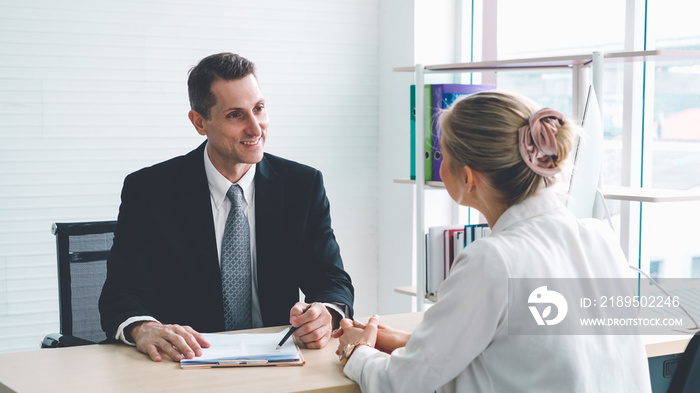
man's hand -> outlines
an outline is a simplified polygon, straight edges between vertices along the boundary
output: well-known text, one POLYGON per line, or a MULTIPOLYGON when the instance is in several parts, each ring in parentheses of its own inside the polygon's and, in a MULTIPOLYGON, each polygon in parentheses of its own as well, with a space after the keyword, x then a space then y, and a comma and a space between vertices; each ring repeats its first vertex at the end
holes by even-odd
POLYGON ((174 361, 178 362, 184 358, 191 359, 202 355, 202 348, 208 348, 210 345, 201 334, 188 326, 172 325, 165 325, 158 322, 150 321, 138 322, 127 327, 125 331, 130 332, 131 337, 135 343, 138 350, 148 355, 154 362, 161 362, 163 354, 174 361))
POLYGON ((326 306, 320 303, 312 303, 311 305, 298 301, 290 311, 290 324, 298 329, 292 334, 297 337, 309 348, 319 349, 324 347, 329 340, 332 332, 333 320, 331 313, 326 306))

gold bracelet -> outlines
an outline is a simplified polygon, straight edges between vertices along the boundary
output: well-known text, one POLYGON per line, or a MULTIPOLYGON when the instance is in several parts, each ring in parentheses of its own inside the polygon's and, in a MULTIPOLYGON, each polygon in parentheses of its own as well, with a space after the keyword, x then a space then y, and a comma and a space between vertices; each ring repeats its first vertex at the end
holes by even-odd
POLYGON ((341 353, 339 357, 340 362, 343 367, 344 367, 356 348, 362 345, 371 346, 369 343, 363 342, 356 342, 346 345, 346 346, 341 353))

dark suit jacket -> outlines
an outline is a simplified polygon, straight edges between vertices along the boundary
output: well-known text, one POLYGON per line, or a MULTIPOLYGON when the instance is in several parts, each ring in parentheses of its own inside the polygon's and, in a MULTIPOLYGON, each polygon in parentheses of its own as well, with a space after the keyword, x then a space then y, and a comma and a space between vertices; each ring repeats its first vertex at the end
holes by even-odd
MULTIPOLYGON (((221 279, 215 236, 210 196, 203 160, 205 142, 192 152, 128 175, 125 180, 114 243, 107 264, 107 277, 99 303, 103 329, 113 338, 119 325, 131 316, 151 315, 161 322, 188 325, 200 332, 224 331, 221 279)), ((306 294, 306 301, 331 302, 347 304, 352 318, 353 289, 349 275, 345 272, 331 225, 330 208, 320 172, 310 167, 265 153, 261 162, 257 164, 255 178, 255 199, 258 290, 263 323, 268 326, 289 324, 289 311, 299 297, 299 288, 306 294)))

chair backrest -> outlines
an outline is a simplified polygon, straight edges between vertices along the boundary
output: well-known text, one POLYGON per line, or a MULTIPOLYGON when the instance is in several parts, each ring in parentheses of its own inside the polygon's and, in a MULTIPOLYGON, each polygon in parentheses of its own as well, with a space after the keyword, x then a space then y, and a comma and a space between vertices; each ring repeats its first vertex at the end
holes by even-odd
POLYGON ((700 392, 700 331, 693 336, 684 352, 679 360, 669 386, 667 393, 695 393, 700 392))
POLYGON ((74 336, 94 342, 99 342, 105 340, 106 336, 100 325, 100 316, 98 308, 98 302, 106 277, 106 262, 112 246, 117 221, 101 221, 97 222, 67 223, 54 223, 51 230, 56 236, 58 268, 60 319, 60 330, 61 334, 74 336))

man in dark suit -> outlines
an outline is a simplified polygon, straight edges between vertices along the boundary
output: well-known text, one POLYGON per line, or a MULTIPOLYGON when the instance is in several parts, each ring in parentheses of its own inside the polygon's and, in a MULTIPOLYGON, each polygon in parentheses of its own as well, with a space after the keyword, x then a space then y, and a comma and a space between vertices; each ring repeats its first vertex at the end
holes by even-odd
POLYGON ((295 335, 310 348, 323 348, 341 318, 352 318, 353 289, 349 275, 345 272, 331 225, 330 208, 320 172, 310 167, 262 152, 269 124, 264 98, 260 91, 253 63, 235 54, 221 53, 203 59, 190 72, 188 83, 191 108, 189 118, 199 134, 206 136, 207 140, 190 153, 133 173, 125 178, 114 244, 108 262, 107 277, 99 303, 103 327, 108 336, 132 344, 158 362, 164 355, 175 361, 201 355, 201 348, 209 345, 200 333, 242 328, 291 324, 297 328, 295 335), (244 239, 240 233, 245 233, 246 266, 250 274, 233 279, 233 284, 222 285, 223 254, 222 243, 244 239), (240 301, 248 310, 246 318, 230 318, 247 321, 242 325, 229 325, 227 306, 240 301), (234 209, 241 209, 245 229, 232 235, 228 226, 234 209), (241 290, 245 296, 228 296, 228 289, 241 290), (226 193, 238 188, 240 201, 226 193), (306 295, 305 302, 299 302, 299 288, 306 295))

